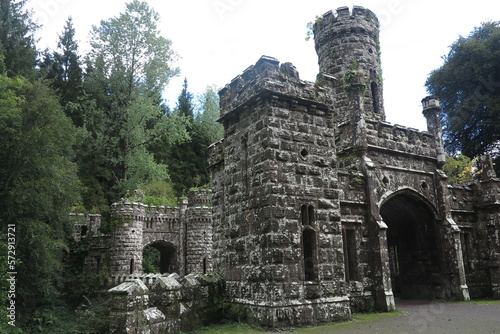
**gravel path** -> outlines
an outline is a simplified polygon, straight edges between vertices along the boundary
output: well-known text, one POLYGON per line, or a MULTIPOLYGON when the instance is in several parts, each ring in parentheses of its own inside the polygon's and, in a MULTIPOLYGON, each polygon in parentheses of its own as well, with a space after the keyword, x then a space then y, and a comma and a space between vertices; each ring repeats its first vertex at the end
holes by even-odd
POLYGON ((295 331, 292 333, 325 334, 341 334, 345 333, 368 334, 376 333, 391 334, 426 333, 439 334, 460 333, 481 334, 500 333, 500 304, 458 303, 441 303, 425 301, 411 301, 401 300, 397 302, 397 309, 404 313, 396 316, 383 317, 372 321, 353 323, 348 325, 319 327, 315 329, 304 329, 295 331))

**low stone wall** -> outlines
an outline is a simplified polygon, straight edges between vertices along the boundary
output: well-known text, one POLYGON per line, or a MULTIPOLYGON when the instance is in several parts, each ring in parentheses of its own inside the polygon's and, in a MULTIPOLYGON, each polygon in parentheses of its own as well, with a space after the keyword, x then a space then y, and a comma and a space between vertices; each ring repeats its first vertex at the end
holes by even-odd
POLYGON ((162 277, 162 274, 153 274, 148 274, 126 275, 112 275, 108 278, 108 282, 107 286, 110 287, 114 287, 119 285, 127 281, 133 280, 137 280, 137 279, 143 282, 148 288, 149 289, 151 289, 158 279, 162 277))
POLYGON ((110 334, 130 333, 141 334, 176 334, 180 331, 189 331, 214 320, 217 316, 219 301, 223 299, 224 293, 224 284, 222 278, 213 274, 208 275, 192 274, 182 277, 176 274, 165 276, 157 277, 151 288, 147 287, 141 279, 130 279, 109 290, 110 298, 110 334))

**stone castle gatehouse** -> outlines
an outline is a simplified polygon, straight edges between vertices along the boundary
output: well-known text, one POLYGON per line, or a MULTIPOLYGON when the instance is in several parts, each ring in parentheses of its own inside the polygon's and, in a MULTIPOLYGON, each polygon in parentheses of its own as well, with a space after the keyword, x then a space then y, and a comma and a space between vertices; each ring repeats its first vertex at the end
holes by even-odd
MULTIPOLYGON (((275 327, 301 326, 348 319, 352 312, 375 309, 389 311, 395 309, 395 297, 463 300, 487 297, 500 298, 500 180, 494 175, 491 159, 483 156, 481 181, 470 185, 450 185, 441 168, 445 161, 439 114, 439 101, 430 96, 421 101, 429 129, 422 131, 388 123, 385 116, 380 56, 378 20, 371 11, 355 5, 351 12, 346 6, 325 14, 314 24, 315 45, 319 60, 319 73, 315 83, 301 80, 295 66, 264 56, 220 91, 221 122, 225 129, 224 139, 210 146, 210 168, 212 175, 212 200, 206 192, 195 193, 180 208, 157 208, 126 202, 113 205, 113 218, 122 222, 111 236, 97 236, 98 217, 88 217, 87 223, 77 224, 77 240, 83 235, 92 244, 86 267, 97 272, 105 261, 113 275, 140 275, 142 271, 142 249, 150 244, 162 252, 162 271, 184 274, 214 270, 225 279, 225 294, 232 303, 244 306, 252 313, 251 321, 262 326, 275 327)), ((179 292, 177 276, 148 283, 155 290, 169 284, 179 292)), ((124 284, 126 288, 150 293, 137 282, 124 284)), ((120 317, 113 323, 120 328, 120 317)), ((134 320, 135 313, 125 307, 134 320)), ((184 281, 189 287, 193 277, 184 281)))
POLYGON ((325 14, 313 25, 320 72, 315 83, 302 81, 294 65, 264 56, 220 91, 221 122, 225 129, 224 139, 211 146, 210 161, 213 179, 213 266, 226 280, 226 291, 232 302, 246 306, 253 313, 255 322, 268 327, 296 326, 347 319, 353 310, 377 309, 387 311, 395 309, 395 297, 454 299, 459 300, 488 296, 500 297, 499 244, 500 214, 500 182, 492 172, 491 160, 484 158, 482 182, 467 187, 449 185, 441 168, 445 161, 441 132, 439 102, 431 96, 423 100, 423 112, 427 120, 428 130, 424 132, 386 122, 382 91, 378 20, 370 10, 355 6, 351 12, 346 6, 325 14))
POLYGON ((158 207, 145 205, 139 201, 135 202, 126 199, 112 205, 112 220, 116 226, 110 235, 102 235, 98 233, 101 221, 101 215, 73 215, 75 228, 74 240, 88 243, 89 252, 85 259, 84 268, 86 272, 99 273, 105 271, 111 275, 111 283, 118 283, 132 277, 148 279, 154 279, 149 275, 143 275, 143 252, 146 247, 154 247, 160 252, 160 274, 175 273, 182 275, 186 275, 190 273, 207 273, 211 271, 212 222, 211 217, 211 195, 209 190, 198 190, 189 192, 188 196, 179 207, 158 207))

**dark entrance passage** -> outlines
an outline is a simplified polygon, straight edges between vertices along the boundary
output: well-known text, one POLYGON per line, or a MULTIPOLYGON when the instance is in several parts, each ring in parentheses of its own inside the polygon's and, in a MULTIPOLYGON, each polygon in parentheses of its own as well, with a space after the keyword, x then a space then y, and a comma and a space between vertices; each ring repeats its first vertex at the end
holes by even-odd
POLYGON ((145 272, 168 273, 172 273, 178 271, 177 262, 176 248, 172 245, 168 243, 163 241, 159 241, 149 245, 144 248, 143 253, 143 271, 145 272))
POLYGON ((417 194, 408 191, 399 194, 386 201, 381 208, 381 215, 388 228, 387 234, 392 286, 395 296, 405 298, 418 298, 433 299, 442 282, 440 259, 441 249, 438 238, 435 214, 426 202, 417 194))

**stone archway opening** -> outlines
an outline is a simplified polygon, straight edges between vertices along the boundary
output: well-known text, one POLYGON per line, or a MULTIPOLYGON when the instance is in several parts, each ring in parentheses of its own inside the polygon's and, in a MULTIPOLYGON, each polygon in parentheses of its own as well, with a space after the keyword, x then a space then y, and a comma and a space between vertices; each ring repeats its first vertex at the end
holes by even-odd
POLYGON ((397 297, 406 298, 433 299, 437 294, 439 287, 442 283, 441 249, 435 213, 424 199, 417 195, 410 192, 403 192, 387 200, 382 206, 380 212, 384 222, 388 225, 387 240, 393 293, 397 297))
POLYGON ((177 251, 175 247, 169 243, 163 241, 159 241, 148 245, 143 249, 143 271, 147 273, 172 273, 178 271, 177 255, 177 251))

